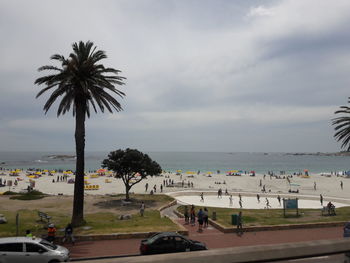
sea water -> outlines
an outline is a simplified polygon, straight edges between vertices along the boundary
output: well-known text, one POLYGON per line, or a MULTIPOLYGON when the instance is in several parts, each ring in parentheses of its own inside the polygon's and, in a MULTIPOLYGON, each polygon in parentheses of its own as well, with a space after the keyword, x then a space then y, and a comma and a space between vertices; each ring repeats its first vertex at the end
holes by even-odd
MULTIPOLYGON (((347 171, 350 169, 350 156, 330 156, 308 155, 292 155, 284 153, 268 153, 226 152, 145 152, 154 160, 160 164, 163 170, 174 172, 176 170, 200 172, 215 172, 218 170, 222 173, 232 170, 253 171, 257 173, 265 173, 272 171, 278 174, 281 170, 288 173, 301 172, 307 170, 311 173, 325 173, 347 171)), ((24 169, 30 168, 49 169, 75 170, 75 160, 73 152, 0 152, 0 167, 7 169, 17 168, 24 169), (72 155, 72 158, 52 158, 52 155, 72 155)), ((108 152, 85 152, 85 171, 93 171, 99 169, 103 159, 107 158, 108 152)))

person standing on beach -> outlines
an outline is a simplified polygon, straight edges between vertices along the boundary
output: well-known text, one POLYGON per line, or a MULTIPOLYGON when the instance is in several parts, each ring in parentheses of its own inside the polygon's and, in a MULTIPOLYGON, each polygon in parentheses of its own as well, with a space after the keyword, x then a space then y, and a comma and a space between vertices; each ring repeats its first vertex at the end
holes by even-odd
POLYGON ((323 205, 323 197, 321 193, 320 195, 320 201, 322 207, 323 205))
POLYGON ((242 218, 242 212, 240 211, 237 217, 237 228, 236 232, 238 236, 242 236, 243 234, 243 230, 242 223, 243 225, 242 218))

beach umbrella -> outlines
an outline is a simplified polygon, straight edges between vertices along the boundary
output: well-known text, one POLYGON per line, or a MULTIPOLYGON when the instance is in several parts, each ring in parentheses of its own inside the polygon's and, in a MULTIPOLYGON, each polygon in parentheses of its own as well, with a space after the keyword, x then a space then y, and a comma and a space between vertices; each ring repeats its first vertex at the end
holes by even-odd
POLYGON ((37 175, 41 175, 43 173, 39 172, 34 173, 37 175))
POLYGON ((186 174, 196 174, 196 172, 190 171, 186 171, 186 174))
POLYGON ((107 171, 106 169, 102 169, 102 168, 96 171, 98 173, 103 173, 107 171))
POLYGON ((178 170, 175 172, 179 173, 182 173, 182 170, 178 170))
POLYGON ((56 171, 55 170, 51 170, 50 173, 56 173, 56 171))
POLYGON ((207 172, 207 174, 212 174, 212 172, 207 172))

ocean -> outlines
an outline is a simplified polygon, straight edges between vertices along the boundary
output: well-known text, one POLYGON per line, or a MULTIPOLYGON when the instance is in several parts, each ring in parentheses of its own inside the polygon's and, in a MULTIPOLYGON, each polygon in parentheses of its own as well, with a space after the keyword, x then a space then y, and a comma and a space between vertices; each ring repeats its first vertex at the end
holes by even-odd
MULTIPOLYGON (((266 173, 270 171, 277 173, 284 171, 288 173, 303 172, 306 168, 311 173, 328 173, 336 171, 340 172, 350 170, 350 156, 328 156, 306 155, 289 155, 285 153, 258 153, 236 152, 229 153, 221 152, 145 152, 154 160, 160 164, 163 170, 173 172, 177 170, 188 171, 199 171, 203 172, 220 170, 222 173, 231 170, 254 171, 258 173, 266 173)), ((7 169, 17 168, 22 169, 34 168, 43 169, 50 169, 75 170, 75 158, 61 158, 55 159, 48 156, 57 155, 75 155, 71 152, 0 152, 0 167, 7 169)), ((101 168, 101 163, 103 159, 107 158, 108 152, 85 152, 85 171, 93 171, 101 168)))

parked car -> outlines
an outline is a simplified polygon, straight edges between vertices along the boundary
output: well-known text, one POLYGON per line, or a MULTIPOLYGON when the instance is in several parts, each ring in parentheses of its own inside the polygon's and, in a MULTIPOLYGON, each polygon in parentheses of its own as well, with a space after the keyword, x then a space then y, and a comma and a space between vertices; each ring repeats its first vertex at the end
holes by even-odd
POLYGON ((69 250, 64 247, 52 244, 45 240, 40 238, 22 237, 10 237, 8 238, 0 238, 0 263, 18 263, 22 262, 27 263, 48 263, 65 262, 69 261, 69 250))
POLYGON ((141 254, 145 255, 149 254, 172 253, 177 252, 196 251, 201 250, 208 250, 205 244, 200 242, 191 240, 179 234, 172 232, 163 232, 154 235, 146 240, 141 240, 140 250, 141 254))

